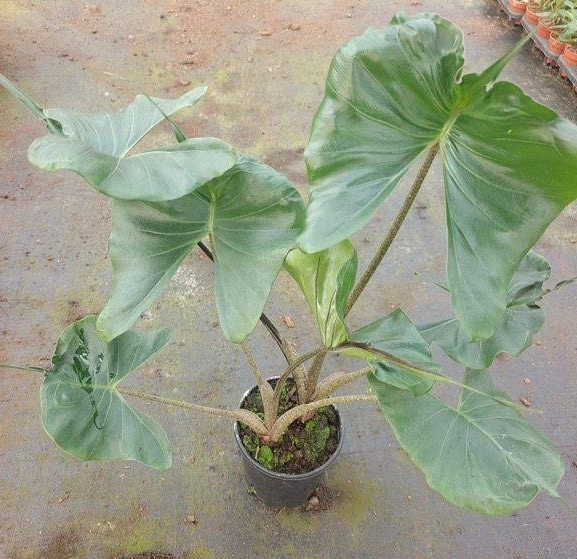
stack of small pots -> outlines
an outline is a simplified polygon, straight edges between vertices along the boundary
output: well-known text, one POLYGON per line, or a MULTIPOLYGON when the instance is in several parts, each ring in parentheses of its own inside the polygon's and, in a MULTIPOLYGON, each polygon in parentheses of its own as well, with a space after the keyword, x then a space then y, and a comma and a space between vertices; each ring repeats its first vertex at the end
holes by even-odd
POLYGON ((577 1, 567 1, 558 0, 557 4, 551 0, 498 0, 502 9, 513 23, 522 25, 525 30, 531 33, 535 32, 533 39, 545 57, 546 63, 559 68, 562 76, 570 80, 577 92, 577 33, 562 32, 568 27, 563 18, 570 14, 577 20, 577 1), (567 43, 562 40, 569 36, 567 43), (555 9, 558 4, 559 10, 555 9))

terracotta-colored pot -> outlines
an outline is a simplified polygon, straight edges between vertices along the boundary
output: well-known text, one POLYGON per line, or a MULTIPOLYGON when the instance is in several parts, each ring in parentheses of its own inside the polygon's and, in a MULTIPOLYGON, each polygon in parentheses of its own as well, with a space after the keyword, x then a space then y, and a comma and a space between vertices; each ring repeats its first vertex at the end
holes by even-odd
POLYGON ((540 17, 537 29, 537 35, 540 37, 544 39, 548 39, 552 30, 550 28, 552 24, 551 24, 550 20, 545 19, 540 17))
POLYGON ((548 41, 549 48, 553 53, 559 55, 563 53, 565 49, 565 43, 558 40, 558 34, 551 33, 549 37, 549 43, 548 41))
POLYGON ((572 45, 566 44, 563 54, 563 58, 566 63, 570 66, 577 66, 577 45, 572 45))
POLYGON ((539 22, 540 16, 538 15, 539 9, 538 5, 533 4, 529 3, 527 6, 525 13, 525 17, 527 22, 532 25, 537 25, 539 22))
POLYGON ((508 0, 508 4, 509 8, 513 13, 521 15, 524 13, 527 7, 527 3, 526 1, 514 0, 508 0))

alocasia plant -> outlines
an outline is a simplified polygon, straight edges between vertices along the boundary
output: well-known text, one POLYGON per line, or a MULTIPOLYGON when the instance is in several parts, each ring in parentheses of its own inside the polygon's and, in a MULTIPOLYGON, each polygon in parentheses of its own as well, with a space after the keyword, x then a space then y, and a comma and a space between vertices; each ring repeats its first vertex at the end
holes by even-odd
POLYGON ((531 248, 563 208, 577 197, 577 126, 531 99, 512 83, 497 81, 500 72, 519 46, 481 73, 463 75, 464 51, 461 30, 433 13, 410 17, 400 14, 383 29, 371 29, 342 47, 334 57, 305 154, 311 189, 307 207, 293 185, 278 172, 213 138, 186 139, 170 118, 176 110, 195 104, 204 91, 198 88, 174 101, 139 96, 129 107, 114 115, 86 115, 64 110, 42 110, 4 76, 0 82, 48 124, 49 134, 30 145, 29 160, 46 170, 70 169, 82 175, 93 187, 114 200, 109 252, 114 271, 113 292, 98 318, 90 316, 64 329, 41 391, 44 427, 59 446, 82 459, 135 459, 160 469, 170 466, 170 450, 161 426, 126 404, 123 393, 235 419, 249 426, 269 450, 280 440, 293 420, 310 418, 318 408, 331 404, 367 401, 378 403, 400 444, 425 475, 430 486, 457 505, 488 514, 505 514, 528 504, 541 489, 554 495, 565 468, 553 445, 526 420, 516 405, 494 385, 488 369, 499 353, 517 355, 529 346, 545 317, 538 305, 551 271, 548 263, 531 248), (198 244, 215 261, 215 300, 224 336, 244 349, 261 393, 264 411, 261 416, 247 410, 222 410, 123 389, 118 383, 168 341, 165 332, 141 334, 129 328, 162 292, 186 255, 198 244), (431 325, 415 325, 401 308, 370 324, 351 328, 347 316, 386 254, 437 156, 443 170, 447 236, 447 285, 441 285, 451 299, 454 316, 431 325), (276 277, 283 265, 304 295, 320 332, 320 347, 300 356, 262 312, 276 277), (368 222, 409 170, 420 160, 420 169, 403 205, 366 270, 357 278, 357 255, 351 236, 368 222), (275 388, 265 382, 245 341, 260 318, 288 361, 275 388), (161 120, 169 120, 177 134, 175 144, 133 154, 131 148, 161 120), (322 373, 326 354, 336 351, 364 362, 358 371, 322 373), (429 344, 435 344, 464 369, 463 378, 450 378, 432 358, 429 344), (298 389, 299 404, 281 415, 278 408, 281 389, 290 376, 298 389), (373 393, 333 396, 336 390, 360 377, 366 377, 373 393), (436 382, 457 385, 461 396, 456 404, 448 404, 435 391, 436 382))

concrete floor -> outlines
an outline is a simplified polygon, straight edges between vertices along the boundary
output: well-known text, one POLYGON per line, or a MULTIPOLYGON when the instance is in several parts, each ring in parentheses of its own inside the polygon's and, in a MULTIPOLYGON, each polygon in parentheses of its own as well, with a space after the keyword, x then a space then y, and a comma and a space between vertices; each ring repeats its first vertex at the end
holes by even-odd
MULTIPOLYGON (((560 489, 566 503, 542 496, 520 513, 502 518, 487 518, 454 508, 431 491, 386 428, 378 410, 369 406, 342 409, 347 434, 342 456, 329 475, 323 511, 269 511, 245 490, 230 423, 148 404, 136 405, 162 422, 173 444, 174 468, 162 474, 135 463, 82 463, 61 453, 42 431, 37 393, 42 379, 33 373, 0 370, 0 557, 9 559, 157 557, 186 559, 287 558, 575 559, 577 555, 577 364, 576 327, 577 289, 572 286, 545 299, 548 318, 536 344, 517 360, 500 359, 495 367, 500 386, 514 398, 529 397, 536 412, 530 416, 560 448, 568 470, 560 489)), ((97 111, 115 110, 141 92, 161 97, 177 96, 187 88, 206 83, 211 89, 194 114, 182 120, 186 135, 218 136, 279 169, 300 185, 305 184, 302 156, 312 116, 322 96, 325 72, 335 49, 352 36, 389 19, 397 11, 437 11, 464 28, 468 71, 480 69, 510 48, 520 35, 500 14, 495 1, 271 0, 195 0, 106 0, 94 2, 3 0, 0 10, 0 70, 27 90, 42 105, 97 111)), ((110 271, 105 251, 110 212, 108 203, 71 174, 45 174, 26 162, 26 146, 45 131, 21 106, 0 90, 0 362, 45 366, 64 325, 103 306, 110 286, 110 271)), ((169 325, 176 331, 171 345, 132 380, 151 392, 232 408, 252 381, 238 349, 220 338, 210 292, 211 266, 194 253, 143 322, 149 329, 169 325)), ((362 299, 350 319, 359 324, 382 316, 398 303, 420 323, 443 315, 442 305, 424 275, 439 276, 443 260, 442 201, 437 196, 441 174, 435 168, 414 212, 398 238, 388 266, 374 280, 373 296, 362 299)), ((537 99, 571 119, 577 118, 577 98, 528 46, 504 73, 537 99)), ((577 211, 574 205, 547 231, 538 248, 553 264, 556 280, 576 274, 577 211)), ((290 314, 298 328, 311 326, 299 297, 282 276, 266 313, 275 318, 290 314)), ((250 341, 267 373, 276 374, 282 362, 260 329, 250 341)), ((384 210, 372 226, 357 237, 361 263, 366 261, 389 214, 384 210)), ((305 350, 315 343, 288 328, 285 334, 305 350)))

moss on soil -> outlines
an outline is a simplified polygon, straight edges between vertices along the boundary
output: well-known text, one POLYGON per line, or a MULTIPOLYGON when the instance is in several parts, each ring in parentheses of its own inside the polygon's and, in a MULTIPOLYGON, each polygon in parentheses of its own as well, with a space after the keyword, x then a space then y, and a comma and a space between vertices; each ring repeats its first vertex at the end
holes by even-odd
MULTIPOLYGON (((335 409, 331 406, 318 409, 313 417, 304 422, 298 420, 292 423, 279 442, 275 444, 263 444, 259 437, 246 426, 240 425, 240 435, 243 445, 255 460, 264 467, 275 472, 295 474, 310 472, 325 463, 335 451, 338 445, 338 415, 335 409)), ((299 404, 293 380, 289 380, 282 389, 279 411, 279 415, 299 404)), ((264 416, 260 392, 256 390, 251 392, 241 406, 256 413, 261 417, 264 416)))

